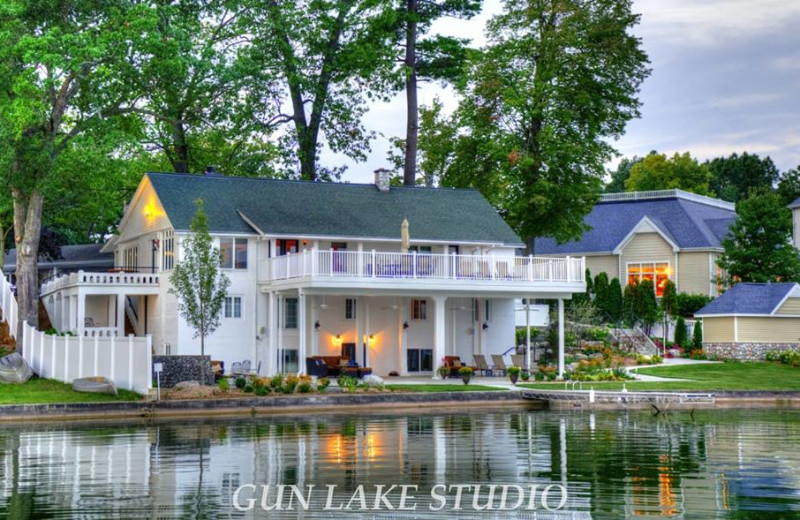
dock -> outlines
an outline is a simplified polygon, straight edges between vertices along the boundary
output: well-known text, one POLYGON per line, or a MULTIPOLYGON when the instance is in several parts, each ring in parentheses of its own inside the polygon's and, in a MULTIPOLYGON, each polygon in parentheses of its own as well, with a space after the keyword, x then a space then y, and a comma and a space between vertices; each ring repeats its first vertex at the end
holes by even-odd
POLYGON ((521 391, 521 397, 528 400, 545 401, 551 406, 559 408, 581 408, 585 407, 612 408, 651 408, 657 413, 665 412, 671 405, 683 408, 694 408, 698 406, 715 406, 715 395, 711 393, 628 391, 564 390, 536 390, 530 389, 521 391))

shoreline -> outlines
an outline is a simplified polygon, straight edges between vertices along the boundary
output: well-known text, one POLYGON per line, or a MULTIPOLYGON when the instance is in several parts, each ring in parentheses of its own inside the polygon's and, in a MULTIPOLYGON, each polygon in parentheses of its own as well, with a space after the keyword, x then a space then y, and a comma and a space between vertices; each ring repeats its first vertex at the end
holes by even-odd
MULTIPOLYGON (((155 401, 124 401, 118 402, 6 405, 0 405, 0 424, 30 421, 43 422, 62 420, 79 422, 124 419, 202 418, 207 417, 287 415, 303 413, 331 414, 384 411, 418 410, 423 405, 429 412, 432 404, 441 409, 457 410, 462 406, 489 408, 496 407, 519 407, 538 410, 575 411, 614 410, 642 410, 650 408, 650 404, 595 404, 523 399, 521 392, 476 392, 437 392, 423 393, 401 392, 389 394, 341 394, 265 397, 251 397, 240 399, 218 399, 155 401)), ((800 408, 800 392, 792 391, 724 391, 715 393, 715 403, 675 405, 669 408, 678 411, 698 409, 763 408, 800 408)))

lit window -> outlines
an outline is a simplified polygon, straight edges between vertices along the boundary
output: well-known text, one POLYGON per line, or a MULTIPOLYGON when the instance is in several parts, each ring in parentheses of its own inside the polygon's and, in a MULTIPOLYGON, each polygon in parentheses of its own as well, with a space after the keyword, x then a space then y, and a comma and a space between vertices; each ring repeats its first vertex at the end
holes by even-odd
POLYGON ((627 276, 629 285, 635 285, 644 280, 650 280, 654 285, 657 297, 663 296, 664 288, 667 282, 670 278, 671 273, 670 264, 667 262, 661 262, 659 263, 636 263, 628 264, 627 276))
POLYGON ((174 231, 170 229, 162 232, 161 245, 162 243, 162 270, 167 271, 172 270, 174 266, 174 231))
POLYGON ((416 320, 427 320, 427 300, 421 299, 412 299, 411 302, 411 319, 416 320))
POLYGON ((242 298, 237 296, 234 297, 226 297, 224 300, 224 318, 242 318, 242 298))
POLYGON ((232 269, 247 269, 247 248, 248 241, 244 238, 220 238, 221 268, 232 269))
POLYGON ((286 298, 285 303, 284 329, 298 329, 298 298, 286 298))

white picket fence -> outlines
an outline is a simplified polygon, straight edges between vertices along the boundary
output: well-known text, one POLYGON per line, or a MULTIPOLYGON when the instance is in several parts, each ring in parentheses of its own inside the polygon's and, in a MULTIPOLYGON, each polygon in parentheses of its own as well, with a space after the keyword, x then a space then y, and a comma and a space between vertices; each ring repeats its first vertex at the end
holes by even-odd
MULTIPOLYGON (((152 386, 152 336, 119 338, 115 337, 84 337, 51 335, 37 330, 23 321, 22 354, 26 360, 39 377, 53 379, 66 383, 72 383, 75 378, 101 376, 113 380, 117 388, 130 390, 146 395, 152 386)), ((0 302, 3 320, 9 324, 10 333, 17 341, 18 305, 10 285, 4 276, 0 276, 0 302)))
POLYGON ((60 336, 47 334, 34 328, 23 322, 23 356, 37 374, 41 377, 69 383, 78 378, 100 376, 113 380, 117 387, 134 391, 143 394, 147 394, 152 385, 151 367, 152 363, 152 336, 138 337, 130 336, 126 338, 106 337, 60 336))

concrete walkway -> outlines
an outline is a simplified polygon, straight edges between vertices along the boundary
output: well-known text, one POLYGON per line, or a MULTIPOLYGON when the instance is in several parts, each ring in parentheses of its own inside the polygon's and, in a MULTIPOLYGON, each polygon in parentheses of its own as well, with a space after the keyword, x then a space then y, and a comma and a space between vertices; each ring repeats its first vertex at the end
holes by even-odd
POLYGON ((695 360, 684 358, 665 358, 662 364, 652 365, 643 365, 627 367, 628 372, 635 377, 635 381, 650 382, 663 382, 686 381, 688 379, 676 378, 668 378, 643 374, 640 374, 636 371, 641 368, 645 368, 671 366, 696 365, 701 364, 716 364, 721 362, 716 361, 700 360, 695 360))

